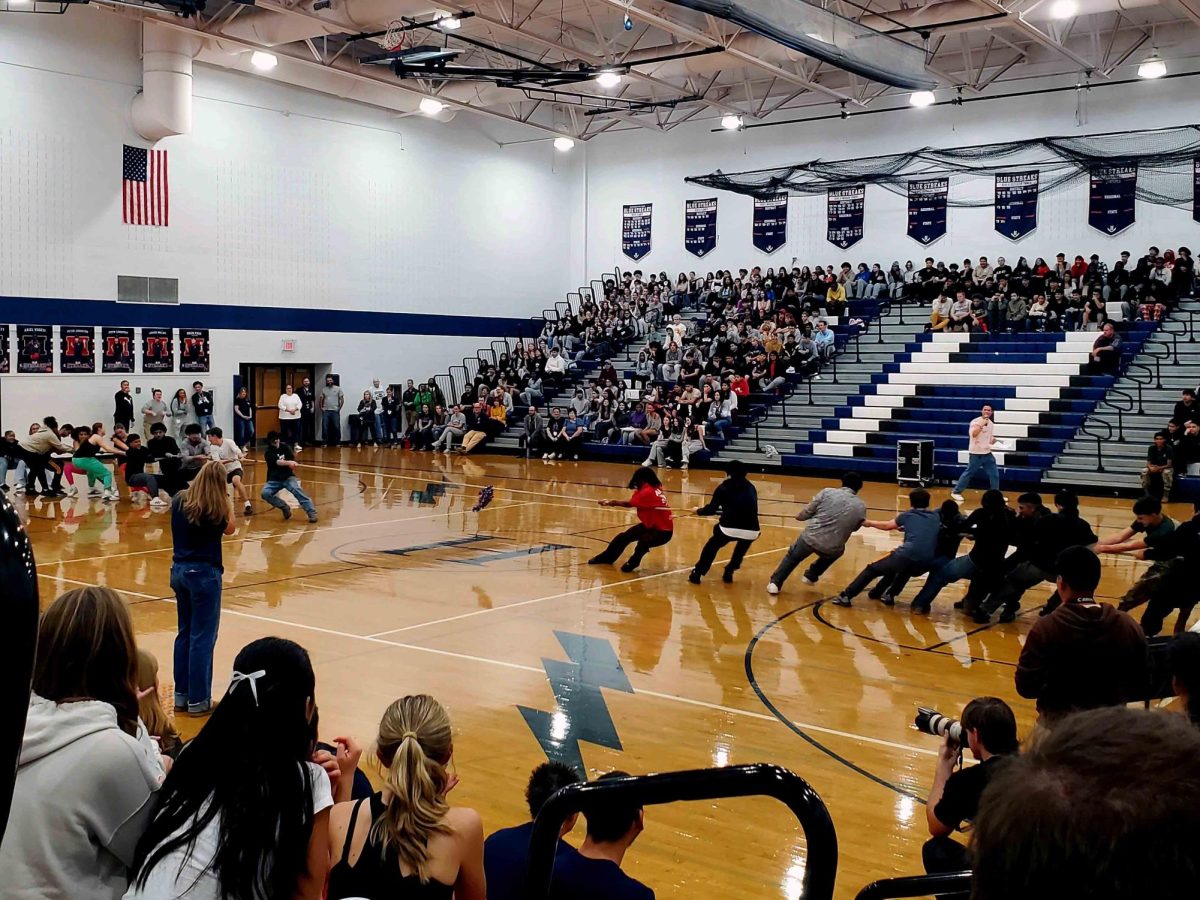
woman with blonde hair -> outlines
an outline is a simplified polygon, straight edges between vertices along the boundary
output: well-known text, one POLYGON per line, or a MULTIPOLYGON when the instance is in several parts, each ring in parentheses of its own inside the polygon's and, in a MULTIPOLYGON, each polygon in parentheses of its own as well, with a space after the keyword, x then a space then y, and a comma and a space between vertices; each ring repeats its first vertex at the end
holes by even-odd
POLYGON ((176 599, 178 630, 174 645, 174 710, 202 717, 212 711, 211 692, 213 654, 218 630, 223 570, 221 536, 234 534, 235 518, 232 503, 226 492, 226 470, 220 461, 211 460, 204 464, 187 489, 174 498, 171 509, 173 556, 170 583, 176 599))
POLYGON ((376 753, 385 771, 384 790, 368 799, 336 805, 331 813, 329 827, 330 868, 327 900, 358 898, 376 900, 485 900, 482 822, 476 810, 450 807, 445 796, 458 780, 447 770, 453 751, 451 724, 445 709, 429 695, 411 695, 394 701, 381 718, 376 753))
POLYGON ((88 587, 63 593, 43 614, 38 629, 36 662, 8 829, 0 846, 0 870, 3 874, 3 896, 11 897, 120 899, 127 887, 127 870, 134 860, 135 847, 150 822, 155 795, 164 776, 160 757, 139 719, 136 686, 136 653, 131 616, 121 596, 106 587, 88 587))
MULTIPOLYGON (((181 748, 181 738, 164 710, 159 694, 159 664, 157 658, 149 651, 139 648, 137 652, 136 686, 139 711, 139 715, 151 739, 156 742, 161 754, 172 760, 181 748)), ((164 760, 164 765, 170 764, 164 760)))

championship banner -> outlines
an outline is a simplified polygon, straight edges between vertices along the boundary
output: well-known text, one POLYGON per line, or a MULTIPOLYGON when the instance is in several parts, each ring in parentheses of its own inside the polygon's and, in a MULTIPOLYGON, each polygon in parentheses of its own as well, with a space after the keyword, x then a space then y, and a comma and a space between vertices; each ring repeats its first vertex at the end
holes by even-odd
POLYGON ((652 204, 623 205, 622 222, 622 252, 631 259, 639 261, 651 252, 652 204))
POLYGON ((0 324, 0 374, 9 374, 11 370, 10 363, 9 324, 0 324))
POLYGON ((701 259, 715 248, 717 239, 717 197, 697 200, 687 200, 685 206, 685 249, 701 259))
POLYGON ((180 347, 180 372, 192 372, 207 373, 209 369, 209 329, 179 329, 180 347))
POLYGON ((1137 166, 1098 166, 1091 168, 1088 225, 1106 234, 1113 235, 1120 233, 1135 222, 1135 201, 1137 174, 1137 166))
POLYGON ((18 362, 17 371, 21 373, 49 373, 53 371, 52 338, 52 327, 43 325, 17 325, 18 362))
POLYGON ((101 331, 102 373, 132 373, 134 369, 134 329, 125 327, 103 327, 101 331))
POLYGON ((60 362, 59 371, 63 373, 95 373, 95 328, 91 326, 84 327, 62 326, 60 330, 60 362))
POLYGON ((844 251, 864 238, 865 185, 856 185, 828 191, 827 196, 827 240, 844 251))
POLYGON ((789 196, 786 192, 763 199, 755 198, 753 208, 752 242, 755 248, 765 253, 770 254, 785 245, 787 238, 788 203, 789 196))
POLYGON ((947 218, 948 178, 908 181, 908 236, 923 244, 927 245, 945 235, 947 218))
POLYGON ((1200 157, 1195 157, 1194 162, 1193 195, 1193 219, 1200 223, 1200 157))
POLYGON ((169 373, 174 372, 174 349, 172 328, 142 328, 142 373, 169 373))
POLYGON ((994 203, 995 230, 1007 238, 1018 241, 1037 228, 1039 174, 1036 170, 1029 172, 999 173, 995 174, 994 203))

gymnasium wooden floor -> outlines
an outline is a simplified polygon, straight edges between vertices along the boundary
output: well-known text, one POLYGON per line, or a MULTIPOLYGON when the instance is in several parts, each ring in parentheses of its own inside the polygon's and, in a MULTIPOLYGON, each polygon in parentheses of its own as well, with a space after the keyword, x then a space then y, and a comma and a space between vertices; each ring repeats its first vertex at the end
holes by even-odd
MULTIPOLYGON (((526 820, 522 796, 527 773, 551 752, 568 759, 577 745, 590 774, 618 768, 637 773, 765 761, 783 765, 809 780, 831 808, 840 841, 839 897, 849 898, 875 877, 919 872, 927 793, 938 743, 910 727, 918 703, 955 715, 974 695, 999 695, 1014 703, 1024 735, 1033 722, 1033 704, 1015 698, 1012 669, 1035 611, 1028 606, 1016 623, 978 628, 950 608, 960 590, 947 588, 930 617, 911 617, 905 598, 891 611, 862 597, 851 610, 820 603, 898 539, 896 535, 863 530, 818 587, 805 586, 796 573, 777 598, 765 593, 768 576, 800 527, 790 517, 824 482, 807 478, 756 476, 765 528, 733 585, 722 584, 720 562, 699 588, 685 578, 713 523, 690 514, 720 481, 715 471, 661 473, 678 516, 675 539, 632 575, 584 562, 632 519, 631 511, 596 507, 598 497, 626 498, 630 467, 590 462, 570 463, 377 451, 307 451, 301 455, 303 484, 320 508, 321 522, 286 521, 260 501, 225 545, 225 587, 213 696, 223 694, 236 650, 254 638, 278 634, 307 646, 316 665, 322 737, 352 733, 368 746, 385 705, 404 693, 429 692, 445 702, 454 722, 459 785, 452 801, 480 809, 488 831, 526 820), (481 485, 495 485, 496 500, 482 513, 470 512, 481 485), (586 654, 590 667, 571 666, 586 654)), ((804 863, 803 839, 785 808, 765 799, 648 809, 646 830, 627 859, 628 869, 665 897, 795 897, 804 863)), ((141 642, 156 654, 169 681, 176 614, 169 590, 170 516, 122 502, 114 506, 84 499, 27 503, 44 602, 77 585, 106 584, 123 592, 132 606, 141 642)), ((1128 500, 1086 500, 1083 512, 1103 536, 1131 522, 1128 500)), ((904 489, 871 483, 863 492, 873 518, 887 518, 907 506, 904 489)), ((1102 596, 1116 598, 1144 563, 1106 557, 1102 596)), ((255 464, 249 478, 261 483, 263 466, 255 464)), ((1177 520, 1190 517, 1190 508, 1174 507, 1177 520)))

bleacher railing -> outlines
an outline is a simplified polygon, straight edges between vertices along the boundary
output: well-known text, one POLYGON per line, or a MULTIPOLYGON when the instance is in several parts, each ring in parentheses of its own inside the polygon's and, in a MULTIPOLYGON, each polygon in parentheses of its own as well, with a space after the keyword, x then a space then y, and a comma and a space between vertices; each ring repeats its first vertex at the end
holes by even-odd
POLYGON ((585 811, 590 803, 610 800, 642 806, 737 797, 766 796, 783 802, 798 819, 805 837, 806 857, 802 882, 795 900, 832 900, 838 860, 836 831, 825 803, 808 783, 790 771, 774 765, 754 764, 619 778, 571 785, 558 791, 544 804, 535 821, 531 837, 525 896, 528 900, 549 900, 555 852, 562 825, 572 815, 585 811))
POLYGON ((925 897, 939 895, 966 895, 970 893, 972 875, 970 871, 934 875, 910 876, 879 880, 864 887, 856 896, 856 900, 898 900, 905 898, 925 897))

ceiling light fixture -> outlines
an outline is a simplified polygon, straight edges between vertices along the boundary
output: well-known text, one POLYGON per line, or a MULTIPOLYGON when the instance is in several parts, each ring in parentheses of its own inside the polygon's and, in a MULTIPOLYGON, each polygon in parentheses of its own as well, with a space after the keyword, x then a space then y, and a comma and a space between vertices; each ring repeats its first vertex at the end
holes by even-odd
POLYGON ((916 91, 910 97, 910 104, 915 107, 922 108, 927 107, 935 103, 936 99, 935 94, 931 91, 916 91))
POLYGON ((251 56, 251 63, 253 67, 261 71, 269 71, 274 69, 278 64, 278 60, 277 56, 271 53, 263 51, 254 51, 251 56))
POLYGON ((461 26, 461 21, 457 15, 449 14, 443 14, 436 19, 435 23, 438 28, 444 31, 458 30, 461 26))
POLYGON ((601 88, 608 89, 614 88, 620 84, 622 80, 622 76, 618 73, 613 71, 602 71, 596 76, 594 80, 601 88))
POLYGON ((1067 19, 1076 15, 1079 9, 1079 5, 1077 0, 1056 0, 1051 4, 1049 12, 1052 17, 1058 19, 1067 19))
POLYGON ((553 145, 556 150, 560 152, 568 152, 574 147, 575 141, 566 137, 558 137, 553 141, 553 145))
POLYGON ((1139 66, 1137 72, 1138 76, 1145 79, 1154 79, 1164 77, 1167 73, 1167 67, 1165 62, 1155 49, 1139 66))
POLYGON ((427 97, 420 100, 419 107, 420 111, 426 115, 432 116, 440 113, 444 110, 446 105, 440 101, 427 97))
POLYGON ((731 114, 724 116, 721 120, 721 126, 728 130, 740 130, 743 126, 743 120, 741 116, 731 114))

